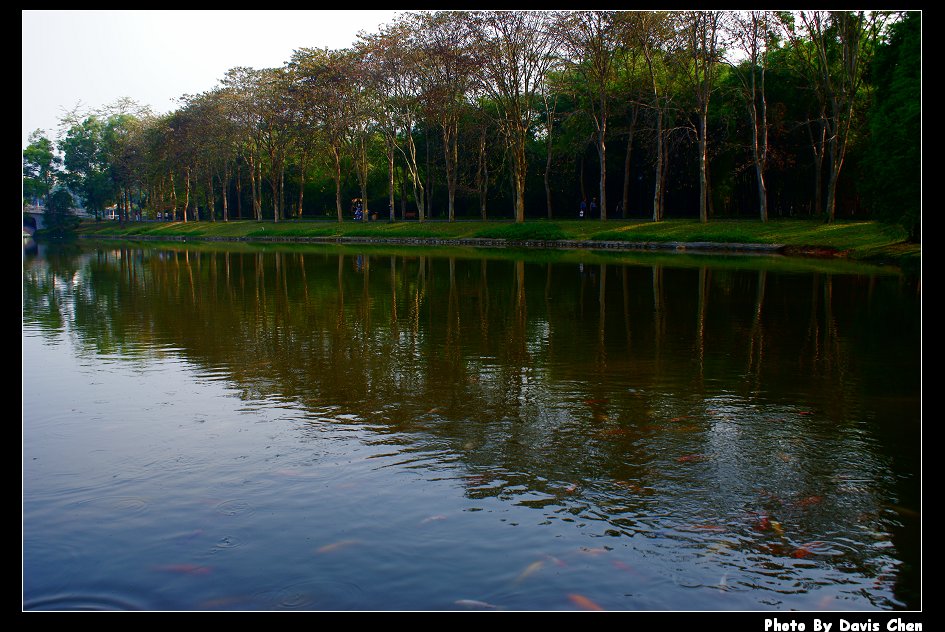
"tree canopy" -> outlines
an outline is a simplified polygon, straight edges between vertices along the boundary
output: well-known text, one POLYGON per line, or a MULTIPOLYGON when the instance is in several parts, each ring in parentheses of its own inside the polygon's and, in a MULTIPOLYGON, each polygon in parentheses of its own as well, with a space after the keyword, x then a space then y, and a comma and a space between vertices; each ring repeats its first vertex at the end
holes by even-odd
POLYGON ((597 218, 732 217, 872 217, 905 225, 917 239, 920 213, 921 13, 822 11, 423 11, 404 13, 376 33, 361 33, 352 48, 336 50, 300 46, 282 68, 231 68, 217 86, 197 95, 183 95, 178 109, 160 117, 126 99, 100 111, 66 116, 57 144, 37 130, 24 153, 24 198, 41 200, 58 180, 69 185, 96 216, 115 204, 123 220, 137 215, 226 221, 250 207, 256 221, 304 217, 350 218, 356 200, 366 209, 382 207, 390 219, 475 216, 524 220, 528 217, 576 217, 581 197, 593 197, 597 218))

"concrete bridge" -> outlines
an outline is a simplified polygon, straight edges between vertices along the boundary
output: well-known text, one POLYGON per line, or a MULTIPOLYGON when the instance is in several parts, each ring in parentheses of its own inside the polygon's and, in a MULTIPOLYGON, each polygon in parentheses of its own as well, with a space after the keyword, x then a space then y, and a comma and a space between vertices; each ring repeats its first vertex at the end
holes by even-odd
MULTIPOLYGON (((40 205, 28 205, 23 207, 24 218, 23 231, 32 235, 36 230, 44 228, 44 207, 40 205), (26 225, 27 217, 33 218, 34 226, 26 225)), ((79 217, 83 219, 92 219, 92 216, 87 213, 84 209, 73 209, 73 212, 79 217)))
POLYGON ((23 232, 32 236, 36 230, 44 227, 43 207, 29 206, 31 207, 24 207, 24 213, 23 232), (32 226, 27 223, 27 218, 32 218, 33 222, 32 226))

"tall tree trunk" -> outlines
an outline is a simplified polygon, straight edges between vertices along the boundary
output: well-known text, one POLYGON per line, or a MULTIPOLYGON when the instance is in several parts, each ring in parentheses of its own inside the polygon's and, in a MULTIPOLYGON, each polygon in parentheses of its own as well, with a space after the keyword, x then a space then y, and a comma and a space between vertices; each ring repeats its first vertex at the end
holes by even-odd
POLYGON ((553 214, 551 188, 550 187, 550 172, 552 161, 552 148, 550 134, 546 144, 546 160, 544 178, 544 183, 546 195, 547 213, 548 219, 552 219, 553 214))
POLYGON ((389 174, 389 222, 395 222, 395 165, 394 161, 395 157, 393 147, 389 147, 387 156, 388 160, 389 174))
POLYGON ((446 123, 442 125, 443 133, 445 166, 448 194, 448 222, 455 222, 455 196, 457 180, 456 176, 458 157, 458 131, 455 123, 446 123))
POLYGON ((626 219, 628 215, 629 197, 631 179, 631 164, 632 150, 635 131, 635 127, 639 110, 638 106, 633 106, 628 134, 627 145, 624 168, 624 179, 622 197, 622 218, 626 219))
POLYGON ((487 216, 487 201, 489 176, 488 167, 487 140, 485 129, 480 130, 477 172, 477 188, 479 196, 480 210, 482 220, 486 222, 487 216))
POLYGON ((207 211, 210 222, 215 222, 215 196, 213 186, 213 177, 212 172, 208 172, 208 185, 207 198, 208 204, 207 211))
POLYGON ((832 224, 835 220, 835 212, 837 192, 837 184, 839 176, 844 159, 845 149, 845 145, 842 138, 839 138, 839 132, 835 132, 832 136, 829 144, 830 154, 830 167, 827 191, 826 210, 826 216, 825 221, 832 224))
POLYGON ((814 158, 815 179, 814 186, 814 215, 818 217, 823 216, 823 192, 822 185, 823 161, 826 151, 826 125, 823 112, 818 122, 818 128, 816 136, 811 129, 810 121, 806 122, 814 158))
POLYGON ((190 174, 190 168, 188 165, 185 169, 185 191, 184 202, 182 212, 182 220, 185 224, 187 221, 187 214, 189 206, 190 190, 190 185, 191 181, 190 174))
POLYGON ((224 168, 223 178, 221 183, 222 193, 222 200, 223 222, 229 222, 228 205, 228 187, 231 176, 231 167, 228 163, 224 168))
POLYGON ((173 176, 173 172, 170 172, 169 175, 170 181, 172 202, 171 221, 176 221, 177 200, 176 189, 173 176))
POLYGON ((664 146, 662 125, 663 121, 663 114, 661 110, 657 110, 657 128, 656 133, 657 155, 655 169, 655 180, 653 202, 653 213, 652 218, 654 222, 661 221, 663 215, 661 206, 662 196, 662 181, 664 154, 664 146))
POLYGON ((606 148, 604 136, 605 128, 599 132, 599 137, 597 145, 600 167, 600 180, 599 184, 600 190, 600 205, 599 209, 601 221, 606 221, 607 217, 606 184, 606 148))
POLYGON ((336 204, 337 218, 339 223, 343 222, 343 214, 341 198, 341 180, 340 157, 338 146, 332 146, 332 150, 335 162, 335 171, 334 176, 336 187, 336 204))
POLYGON ((241 190, 241 166, 238 161, 236 165, 235 182, 236 194, 237 216, 238 221, 242 219, 241 190))
POLYGON ((524 204, 524 193, 527 163, 525 153, 525 145, 524 138, 520 137, 518 142, 514 150, 514 158, 513 162, 515 190, 515 219, 516 223, 521 223, 525 221, 524 204))
POLYGON ((424 130, 425 150, 425 163, 426 167, 425 180, 425 197, 424 202, 427 214, 431 219, 433 215, 432 196, 432 171, 430 167, 430 161, 431 157, 430 148, 429 130, 425 126, 424 130))
POLYGON ((699 209, 700 217, 700 222, 707 223, 708 219, 708 193, 707 170, 707 113, 704 108, 700 113, 699 118, 699 137, 698 141, 699 157, 699 175, 700 197, 699 209))
POLYGON ((259 208, 257 186, 255 161, 251 155, 248 159, 250 169, 251 201, 253 209, 253 216, 256 221, 261 221, 259 208))

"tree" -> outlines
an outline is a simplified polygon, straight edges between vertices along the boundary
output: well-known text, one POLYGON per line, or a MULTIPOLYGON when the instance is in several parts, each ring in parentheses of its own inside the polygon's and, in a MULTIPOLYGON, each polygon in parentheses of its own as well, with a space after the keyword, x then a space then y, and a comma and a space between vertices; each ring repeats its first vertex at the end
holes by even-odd
POLYGON ((621 24, 620 14, 615 11, 580 11, 569 14, 562 28, 564 40, 570 52, 571 87, 574 92, 585 98, 586 111, 593 124, 595 145, 598 156, 600 168, 599 193, 600 197, 600 220, 607 220, 606 161, 606 141, 612 96, 615 87, 617 64, 621 42, 619 35, 621 24))
POLYGON ((87 209, 93 212, 95 219, 99 219, 105 208, 114 198, 115 188, 108 171, 109 165, 104 136, 105 123, 95 114, 87 116, 81 123, 76 123, 69 127, 64 138, 58 145, 64 156, 65 178, 70 187, 79 192, 87 209))
POLYGON ((455 221, 455 199, 458 175, 458 151, 459 121, 480 62, 474 52, 473 34, 466 21, 466 13, 455 11, 442 11, 432 14, 422 14, 418 43, 422 76, 427 78, 423 95, 433 119, 437 121, 443 136, 445 167, 448 193, 448 218, 450 222, 455 221))
POLYGON ((348 100, 350 84, 346 71, 347 61, 345 52, 326 49, 303 48, 294 51, 289 66, 291 70, 295 87, 307 112, 304 119, 318 126, 334 160, 334 177, 336 188, 336 209, 338 222, 344 221, 341 198, 341 164, 351 117, 351 108, 348 100))
POLYGON ((874 101, 870 114, 870 144, 866 154, 865 170, 868 175, 863 181, 862 187, 872 202, 873 210, 882 221, 901 224, 908 232, 910 240, 918 242, 920 238, 921 216, 921 42, 921 12, 908 12, 902 20, 892 25, 888 43, 877 50, 871 71, 874 87, 874 101))
POLYGON ((62 159, 55 154, 55 148, 51 140, 46 137, 43 130, 37 129, 29 135, 29 144, 23 152, 23 196, 32 200, 45 199, 55 183, 58 171, 62 163, 62 159))
POLYGON ((655 116, 656 122, 655 138, 656 144, 655 179, 652 217, 652 221, 661 221, 664 215, 663 200, 666 145, 665 118, 671 96, 666 75, 665 51, 664 47, 672 35, 671 13, 663 12, 646 12, 632 13, 627 22, 628 36, 631 40, 643 53, 649 77, 650 91, 650 107, 655 116))
POLYGON ((43 216, 44 228, 36 236, 41 239, 46 237, 54 239, 65 239, 71 237, 80 223, 78 218, 73 211, 74 200, 68 190, 60 187, 54 190, 48 197, 43 216))
POLYGON ((543 76, 552 60, 551 52, 557 45, 558 31, 552 27, 551 17, 546 13, 535 11, 478 11, 470 14, 476 48, 482 56, 481 86, 496 104, 500 115, 499 121, 512 161, 512 172, 514 187, 514 216, 516 222, 524 222, 525 206, 524 199, 527 164, 526 149, 532 129, 541 107, 541 101, 536 95, 543 76))
POLYGON ((728 60, 741 85, 750 125, 752 137, 752 158, 755 167, 760 219, 765 223, 768 219, 768 209, 767 192, 764 176, 768 155, 768 136, 767 103, 765 88, 765 80, 769 45, 772 39, 772 15, 766 11, 750 11, 730 14, 729 31, 732 38, 733 50, 737 50, 740 57, 744 56, 742 61, 738 63, 732 60, 728 60))
POLYGON ((683 64, 688 82, 694 98, 694 108, 697 119, 699 178, 699 220, 704 223, 708 221, 709 192, 708 181, 708 112, 710 99, 713 91, 716 65, 719 58, 719 29, 722 13, 718 11, 685 11, 678 14, 681 48, 687 59, 683 64))
POLYGON ((857 108, 861 106, 860 95, 869 65, 888 13, 868 11, 800 11, 797 16, 782 14, 782 21, 797 57, 826 108, 823 118, 830 163, 825 214, 827 223, 835 221, 837 184, 853 129, 857 108))

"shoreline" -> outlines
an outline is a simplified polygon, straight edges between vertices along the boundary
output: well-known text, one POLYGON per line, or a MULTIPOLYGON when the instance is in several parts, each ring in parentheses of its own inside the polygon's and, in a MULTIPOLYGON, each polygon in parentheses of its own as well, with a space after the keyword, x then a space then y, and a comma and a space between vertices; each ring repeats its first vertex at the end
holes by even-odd
POLYGON ((123 227, 111 222, 83 223, 76 232, 78 238, 88 239, 179 242, 334 244, 388 245, 392 246, 492 248, 619 252, 665 252, 745 255, 758 254, 824 259, 843 259, 896 266, 912 274, 921 269, 921 244, 906 243, 904 231, 872 221, 825 224, 818 220, 788 219, 761 223, 748 220, 720 220, 706 224, 688 220, 672 220, 656 223, 634 220, 602 223, 570 220, 551 221, 539 220, 520 224, 500 221, 423 222, 347 222, 291 220, 275 223, 240 220, 225 222, 129 222, 123 227))
MULTIPOLYGON (((79 238, 88 239, 140 240, 144 241, 278 243, 351 244, 425 246, 459 246, 483 248, 521 248, 587 250, 627 250, 631 251, 668 250, 683 252, 704 252, 782 254, 791 255, 792 247, 782 244, 714 242, 665 242, 649 241, 643 242, 563 239, 554 240, 528 239, 521 240, 477 237, 457 238, 402 237, 334 236, 196 236, 178 235, 168 236, 146 235, 118 235, 80 234, 79 238)), ((805 255, 810 256, 842 257, 841 251, 817 249, 820 255, 805 255)))

